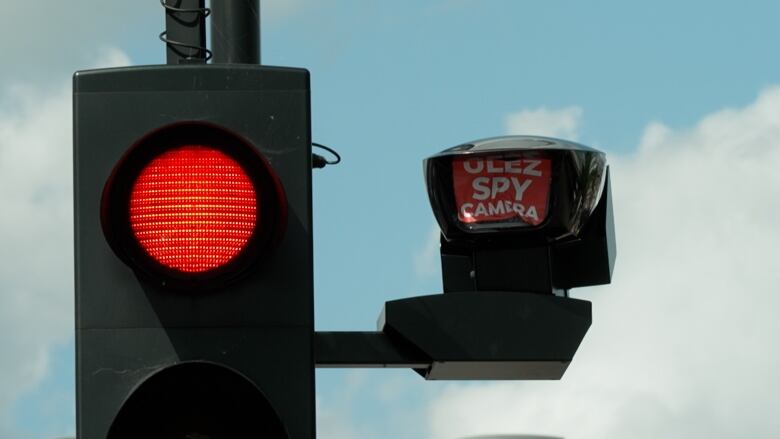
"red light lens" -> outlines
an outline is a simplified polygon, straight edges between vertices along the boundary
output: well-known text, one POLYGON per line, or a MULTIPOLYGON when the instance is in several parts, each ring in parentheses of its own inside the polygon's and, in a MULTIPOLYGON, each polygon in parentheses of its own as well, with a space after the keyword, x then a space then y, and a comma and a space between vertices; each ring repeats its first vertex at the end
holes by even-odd
POLYGON ((258 217, 259 209, 255 188, 250 178, 240 164, 220 150, 200 145, 187 145, 169 150, 153 159, 141 172, 133 184, 130 196, 129 222, 135 236, 143 249, 153 258, 166 267, 188 273, 201 273, 226 265, 246 247, 254 232, 258 217))

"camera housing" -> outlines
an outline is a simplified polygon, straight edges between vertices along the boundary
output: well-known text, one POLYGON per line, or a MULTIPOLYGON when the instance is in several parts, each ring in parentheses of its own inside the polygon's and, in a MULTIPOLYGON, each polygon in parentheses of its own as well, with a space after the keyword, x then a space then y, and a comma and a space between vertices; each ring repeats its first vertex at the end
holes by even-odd
POLYGON ((441 230, 441 249, 444 291, 509 291, 550 293, 566 296, 570 288, 610 283, 615 257, 615 242, 608 166, 604 152, 573 142, 538 136, 503 136, 468 142, 445 150, 424 160, 425 181, 432 208, 441 230))

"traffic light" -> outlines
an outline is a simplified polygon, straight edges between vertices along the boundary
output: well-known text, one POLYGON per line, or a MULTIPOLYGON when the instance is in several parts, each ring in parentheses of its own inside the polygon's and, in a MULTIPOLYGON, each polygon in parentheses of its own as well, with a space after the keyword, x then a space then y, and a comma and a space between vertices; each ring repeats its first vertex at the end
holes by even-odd
POLYGON ((77 434, 80 439, 157 437, 218 439, 231 437, 314 438, 313 280, 312 275, 310 94, 307 70, 232 64, 187 64, 84 71, 74 75, 74 148, 77 382, 77 434))

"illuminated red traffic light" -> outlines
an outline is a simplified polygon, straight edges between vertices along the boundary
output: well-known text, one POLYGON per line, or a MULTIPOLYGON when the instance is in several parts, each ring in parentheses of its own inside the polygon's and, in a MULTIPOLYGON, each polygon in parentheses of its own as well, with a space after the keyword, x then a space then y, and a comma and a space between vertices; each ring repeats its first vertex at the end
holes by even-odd
POLYGON ((254 185, 240 164, 219 150, 199 145, 186 145, 165 152, 151 161, 140 173, 131 190, 129 211, 131 227, 136 238, 149 255, 165 266, 185 272, 203 272, 225 265, 243 250, 253 234, 258 217, 258 205, 254 185))
POLYGON ((159 281, 163 286, 190 288, 218 286, 238 276, 259 259, 281 238, 286 220, 286 199, 278 179, 268 163, 249 142, 217 126, 192 122, 165 127, 146 136, 133 146, 117 165, 105 188, 103 199, 103 225, 105 234, 114 251, 133 269, 159 281))

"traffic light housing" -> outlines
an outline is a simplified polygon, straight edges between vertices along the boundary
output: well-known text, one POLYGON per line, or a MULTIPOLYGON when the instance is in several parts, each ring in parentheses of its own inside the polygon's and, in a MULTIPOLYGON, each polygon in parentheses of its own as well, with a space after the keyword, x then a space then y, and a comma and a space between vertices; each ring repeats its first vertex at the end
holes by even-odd
POLYGON ((309 438, 314 436, 313 284, 312 275, 310 96, 307 70, 228 64, 135 67, 77 72, 74 76, 74 139, 77 383, 77 432, 80 439, 201 435, 214 438, 231 436, 235 432, 257 431, 258 437, 309 438), (199 239, 212 245, 200 255, 191 255, 185 239, 199 239), (160 204, 159 199, 185 192, 191 201, 167 201, 160 204), (206 184, 212 201, 190 192, 206 184), (158 182, 172 169, 179 173, 169 182, 158 182), (149 183, 156 194, 161 183, 166 195, 148 195, 149 183), (202 172, 197 182, 190 181, 193 172, 202 172))

